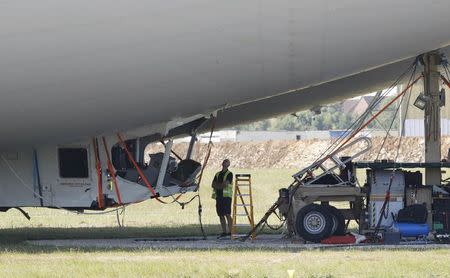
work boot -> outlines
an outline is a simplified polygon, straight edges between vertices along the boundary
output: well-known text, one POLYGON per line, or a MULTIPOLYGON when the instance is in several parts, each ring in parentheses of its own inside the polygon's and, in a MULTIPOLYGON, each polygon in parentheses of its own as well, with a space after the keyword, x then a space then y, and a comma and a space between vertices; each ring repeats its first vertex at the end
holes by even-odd
POLYGON ((217 238, 218 239, 220 239, 227 236, 229 234, 225 233, 221 233, 217 238))

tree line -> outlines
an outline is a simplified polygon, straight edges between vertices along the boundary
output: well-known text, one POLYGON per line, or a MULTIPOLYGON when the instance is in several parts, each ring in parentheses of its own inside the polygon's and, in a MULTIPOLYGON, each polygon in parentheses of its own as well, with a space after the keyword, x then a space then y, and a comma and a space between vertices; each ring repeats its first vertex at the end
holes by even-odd
MULTIPOLYGON (((321 112, 317 114, 318 110, 313 111, 309 110, 281 116, 244 125, 237 126, 236 129, 246 131, 299 131, 322 130, 346 130, 357 119, 359 115, 343 112, 342 108, 343 101, 318 108, 321 112)), ((399 120, 399 112, 396 113, 397 107, 394 105, 385 110, 377 119, 368 126, 369 129, 387 130, 392 125, 391 129, 394 130, 398 128, 399 120)), ((383 103, 387 103, 393 97, 386 97, 377 107, 382 107, 383 103)), ((374 115, 378 110, 376 109, 370 112, 374 115)))

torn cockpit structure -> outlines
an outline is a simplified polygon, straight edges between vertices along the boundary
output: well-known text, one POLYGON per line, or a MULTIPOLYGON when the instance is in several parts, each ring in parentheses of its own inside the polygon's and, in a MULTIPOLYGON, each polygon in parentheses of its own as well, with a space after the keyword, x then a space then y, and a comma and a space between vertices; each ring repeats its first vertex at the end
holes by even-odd
POLYGON ((166 197, 178 194, 182 194, 189 192, 198 191, 199 183, 198 177, 202 170, 201 163, 192 159, 192 151, 197 139, 196 137, 198 129, 208 122, 214 122, 214 118, 211 114, 210 118, 198 116, 180 121, 172 121, 166 124, 166 131, 164 135, 156 134, 142 136, 132 139, 124 140, 120 134, 117 134, 118 141, 111 149, 112 164, 114 168, 114 173, 108 172, 109 181, 113 181, 119 192, 120 183, 129 182, 136 184, 148 189, 150 194, 148 198, 154 198, 163 203, 158 197, 166 197), (187 152, 183 157, 172 150, 174 137, 190 135, 191 139, 187 152), (151 144, 159 144, 163 147, 163 151, 154 153, 147 153, 146 148, 151 144))
MULTIPOLYGON (((201 164, 187 156, 184 158, 172 153, 173 139, 153 143, 160 144, 164 147, 164 152, 150 153, 145 153, 145 147, 152 142, 145 141, 146 138, 135 138, 137 139, 126 140, 127 149, 131 152, 132 156, 137 157, 136 164, 137 162, 142 172, 150 184, 158 191, 158 195, 165 197, 176 193, 180 193, 182 188, 187 189, 191 187, 198 187, 195 180, 201 169, 201 164)), ((139 172, 130 160, 124 147, 118 142, 112 149, 112 162, 116 170, 116 174, 123 179, 145 186, 146 185, 139 172)))

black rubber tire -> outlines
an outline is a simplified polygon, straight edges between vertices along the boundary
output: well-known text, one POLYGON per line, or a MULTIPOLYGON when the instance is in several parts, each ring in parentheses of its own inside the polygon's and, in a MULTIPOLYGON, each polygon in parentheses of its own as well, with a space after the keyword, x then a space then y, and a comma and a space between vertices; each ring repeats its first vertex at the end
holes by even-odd
POLYGON ((298 234, 305 240, 317 243, 324 239, 329 237, 331 234, 333 223, 331 214, 328 209, 323 206, 315 204, 310 204, 300 209, 296 216, 296 229, 298 234))
POLYGON ((332 217, 333 224, 332 231, 332 235, 345 235, 346 231, 345 218, 343 214, 340 210, 333 206, 327 205, 321 205, 323 206, 329 211, 332 217))

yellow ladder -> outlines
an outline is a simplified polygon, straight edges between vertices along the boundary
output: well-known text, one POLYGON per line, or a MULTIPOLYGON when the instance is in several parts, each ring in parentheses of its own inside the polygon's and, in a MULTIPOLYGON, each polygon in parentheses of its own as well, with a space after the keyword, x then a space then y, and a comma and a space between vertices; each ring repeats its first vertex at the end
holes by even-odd
MULTIPOLYGON (((231 238, 234 239, 238 238, 243 235, 237 234, 237 227, 247 227, 253 231, 254 226, 253 203, 252 199, 251 180, 251 174, 235 174, 235 181, 233 193, 233 202, 232 223, 231 238), (243 218, 247 218, 248 222, 244 224, 238 223, 238 216, 240 221, 243 218)), ((256 234, 254 231, 251 236, 252 241, 256 236, 256 234)))

